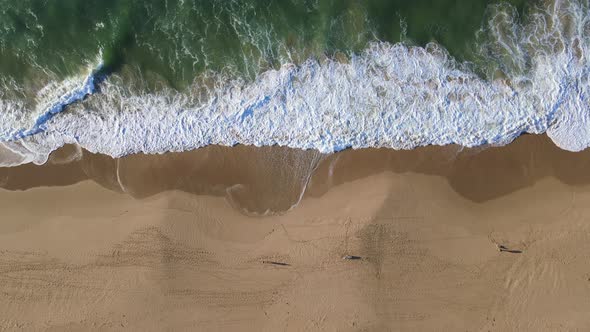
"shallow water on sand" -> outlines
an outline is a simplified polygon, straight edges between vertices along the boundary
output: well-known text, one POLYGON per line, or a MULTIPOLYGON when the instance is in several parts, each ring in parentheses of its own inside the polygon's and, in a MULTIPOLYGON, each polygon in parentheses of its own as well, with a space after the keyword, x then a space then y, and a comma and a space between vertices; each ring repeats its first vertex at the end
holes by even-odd
POLYGON ((10 190, 24 190, 37 187, 48 187, 69 185, 90 179, 108 189, 142 199, 170 190, 178 190, 197 195, 223 196, 237 210, 248 215, 259 216, 281 214, 295 208, 303 197, 320 197, 334 186, 384 172, 429 174, 445 178, 457 193, 474 202, 485 202, 529 186, 544 178, 551 177, 569 185, 582 185, 590 182, 590 175, 586 170, 590 165, 590 152, 571 153, 555 147, 546 136, 526 135, 508 146, 467 149, 458 146, 426 147, 408 151, 381 149, 348 150, 333 154, 322 154, 313 150, 302 150, 279 147, 256 147, 242 146, 230 147, 212 146, 187 152, 158 155, 134 155, 118 158, 88 152, 72 146, 67 146, 53 153, 48 163, 42 166, 28 165, 0 169, 0 183, 2 188, 10 190))

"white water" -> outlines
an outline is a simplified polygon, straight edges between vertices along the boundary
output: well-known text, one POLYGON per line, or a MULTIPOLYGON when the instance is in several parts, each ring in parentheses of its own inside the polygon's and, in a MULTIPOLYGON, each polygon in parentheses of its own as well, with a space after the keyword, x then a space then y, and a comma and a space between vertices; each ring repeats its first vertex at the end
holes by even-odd
MULTIPOLYGON (((285 65, 279 70, 265 72, 253 82, 234 81, 217 87, 206 101, 196 101, 190 92, 133 93, 112 79, 103 83, 100 92, 43 123, 43 131, 5 144, 6 148, 23 157, 19 160, 13 156, 7 166, 27 162, 43 163, 51 151, 67 143, 76 143, 89 150, 117 157, 137 152, 152 153, 189 150, 211 144, 279 145, 330 152, 346 148, 381 147, 410 149, 418 146, 456 144, 471 147, 486 144, 505 145, 523 133, 546 133, 562 149, 578 151, 590 146, 590 109, 589 92, 590 17, 588 1, 564 0, 531 14, 526 26, 517 26, 510 15, 500 7, 486 29, 493 38, 486 45, 490 61, 501 58, 500 64, 508 78, 490 81, 480 78, 464 66, 457 65, 438 46, 410 47, 400 44, 375 43, 346 63, 328 60, 321 63, 310 60, 299 66, 285 65), (512 33, 499 33, 506 24, 512 33)), ((7 122, 22 123, 10 118, 2 127, 1 133, 6 133, 7 122)), ((89 92, 78 87, 72 90, 89 92)))

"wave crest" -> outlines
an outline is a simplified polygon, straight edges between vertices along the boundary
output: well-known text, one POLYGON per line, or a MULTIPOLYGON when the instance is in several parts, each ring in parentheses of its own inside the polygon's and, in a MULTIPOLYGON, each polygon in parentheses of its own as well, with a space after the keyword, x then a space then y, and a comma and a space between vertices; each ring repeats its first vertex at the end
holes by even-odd
POLYGON ((505 145, 523 133, 547 133, 559 147, 576 152, 590 146, 590 105, 588 99, 589 87, 590 17, 588 1, 555 1, 533 9, 524 25, 519 24, 514 11, 506 5, 491 7, 489 23, 482 29, 479 53, 487 64, 488 79, 480 77, 465 64, 457 63, 440 46, 433 44, 422 47, 376 42, 370 44, 365 51, 345 61, 311 59, 297 66, 289 64, 263 73, 252 82, 240 80, 216 81, 203 98, 194 96, 193 91, 203 91, 202 86, 194 86, 192 91, 180 92, 165 90, 150 93, 133 91, 112 77, 101 84, 101 92, 44 123, 45 130, 22 139, 19 143, 36 156, 28 160, 44 162, 47 152, 67 143, 76 143, 93 152, 105 153, 115 157, 138 152, 153 153, 188 150, 211 144, 279 145, 330 152, 348 148, 380 147, 410 149, 418 146, 456 144, 468 147, 490 144, 505 145))

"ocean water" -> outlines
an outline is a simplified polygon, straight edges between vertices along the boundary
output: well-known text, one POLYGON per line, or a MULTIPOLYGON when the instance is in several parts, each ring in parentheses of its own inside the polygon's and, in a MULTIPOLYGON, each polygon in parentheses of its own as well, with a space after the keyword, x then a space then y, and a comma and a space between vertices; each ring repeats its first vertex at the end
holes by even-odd
POLYGON ((590 44, 590 6, 588 0, 505 1, 451 0, 386 1, 382 0, 140 0, 0 0, 0 164, 6 166, 45 162, 49 153, 68 142, 115 157, 139 152, 152 153, 189 150, 212 144, 279 145, 330 152, 347 148, 378 147, 409 149, 425 145, 458 144, 469 147, 487 144, 506 145, 523 133, 546 134, 561 148, 577 152, 590 146, 589 58, 590 44))

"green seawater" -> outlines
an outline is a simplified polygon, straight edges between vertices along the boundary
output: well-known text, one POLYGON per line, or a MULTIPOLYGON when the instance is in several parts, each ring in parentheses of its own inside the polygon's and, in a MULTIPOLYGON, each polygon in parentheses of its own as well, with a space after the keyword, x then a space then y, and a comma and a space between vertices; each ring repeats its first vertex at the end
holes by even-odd
MULTIPOLYGON (((339 52, 348 55, 362 51, 372 41, 403 42, 416 45, 437 42, 459 60, 473 61, 477 30, 483 25, 488 7, 498 1, 483 0, 196 0, 0 0, 0 76, 3 81, 32 84, 37 77, 51 76, 53 80, 76 74, 91 63, 101 54, 105 72, 119 72, 125 68, 131 68, 143 75, 157 77, 178 90, 187 86, 200 74, 210 71, 250 78, 269 68, 275 68, 285 63, 299 63, 311 57, 336 56, 339 52)), ((525 12, 530 1, 522 0, 506 1, 521 13, 525 12)))

